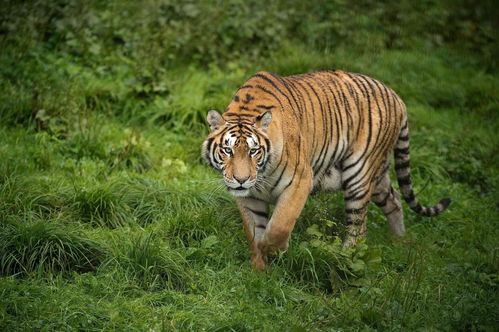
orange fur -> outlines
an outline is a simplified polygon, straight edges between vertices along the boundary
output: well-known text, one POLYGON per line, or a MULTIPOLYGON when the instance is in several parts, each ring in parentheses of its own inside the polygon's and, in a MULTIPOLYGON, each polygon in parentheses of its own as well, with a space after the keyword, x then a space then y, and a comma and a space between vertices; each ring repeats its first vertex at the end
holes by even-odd
POLYGON ((266 256, 273 251, 287 249, 289 236, 311 192, 343 190, 345 194, 347 225, 346 246, 353 245, 366 234, 365 217, 368 203, 372 200, 381 207, 388 219, 393 233, 398 236, 405 232, 399 195, 392 187, 387 173, 390 152, 394 151, 398 180, 404 198, 413 210, 425 216, 436 215, 445 209, 450 201, 446 199, 431 208, 422 207, 414 197, 410 178, 407 116, 405 105, 393 91, 378 81, 360 74, 354 74, 341 71, 322 71, 308 74, 284 77, 265 72, 257 73, 238 89, 222 116, 213 110, 208 113, 208 122, 212 131, 203 145, 203 157, 214 167, 222 171, 227 187, 236 197, 252 253, 252 264, 257 269, 264 269, 266 256), (268 216, 268 204, 276 204, 272 216, 268 216))

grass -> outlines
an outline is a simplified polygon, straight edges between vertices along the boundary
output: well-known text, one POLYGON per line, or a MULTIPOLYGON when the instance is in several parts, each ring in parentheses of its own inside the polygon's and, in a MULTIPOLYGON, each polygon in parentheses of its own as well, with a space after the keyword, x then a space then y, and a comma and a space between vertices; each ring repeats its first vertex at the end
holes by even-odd
MULTIPOLYGON (((307 49, 298 45, 290 45, 259 62, 232 61, 224 66, 188 66, 162 70, 152 94, 133 84, 122 67, 105 75, 70 58, 44 53, 9 70, 19 73, 26 81, 2 81, 0 141, 0 264, 0 330, 212 330, 216 331, 265 330, 456 330, 494 331, 498 327, 499 247, 499 185, 497 76, 483 71, 477 63, 444 48, 429 53, 422 50, 394 50, 369 53, 341 48, 326 53, 307 49), (344 231, 342 195, 320 195, 309 199, 293 233, 289 251, 273 260, 267 273, 252 272, 240 218, 232 198, 225 192, 218 175, 200 161, 200 145, 206 133, 204 115, 209 108, 224 109, 233 91, 250 75, 261 68, 286 75, 324 68, 338 68, 370 74, 389 84, 408 104, 411 129, 411 157, 415 187, 420 201, 430 204, 445 196, 453 197, 453 203, 443 215, 430 219, 419 218, 404 206, 408 236, 398 242, 390 238, 382 212, 373 205, 369 210, 368 240, 351 251, 342 251, 336 235, 344 231), (31 85, 40 87, 35 95, 31 85)), ((0 61, 10 63, 8 56, 1 56, 0 61)))
POLYGON ((0 251, 0 262, 1 266, 0 275, 5 276, 12 276, 33 274, 41 276, 52 273, 67 273, 73 271, 82 273, 96 270, 105 257, 105 252, 100 245, 76 233, 74 229, 65 229, 55 223, 41 221, 20 223, 4 221, 1 226, 0 235, 1 244, 0 251))

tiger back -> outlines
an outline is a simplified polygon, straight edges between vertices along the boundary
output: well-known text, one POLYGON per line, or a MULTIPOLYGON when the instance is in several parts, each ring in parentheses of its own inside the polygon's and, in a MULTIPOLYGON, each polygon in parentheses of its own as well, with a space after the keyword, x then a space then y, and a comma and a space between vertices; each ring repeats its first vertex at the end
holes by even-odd
POLYGON ((257 269, 264 269, 269 252, 287 249, 289 236, 310 194, 317 191, 344 191, 346 222, 345 246, 352 246, 367 233, 366 214, 369 202, 373 201, 383 210, 393 234, 401 237, 405 231, 399 193, 392 187, 388 173, 391 151, 394 153, 397 178, 402 196, 414 211, 424 216, 433 216, 443 211, 451 201, 445 198, 433 207, 423 207, 416 199, 412 189, 409 159, 409 132, 405 105, 393 91, 380 82, 364 75, 337 71, 322 71, 299 75, 282 77, 266 72, 258 72, 237 90, 223 115, 211 110, 207 117, 211 132, 203 145, 203 157, 212 166, 222 172, 226 186, 235 197, 242 216, 244 229, 252 252, 252 264, 257 269), (269 215, 269 204, 275 204, 273 215, 269 215))

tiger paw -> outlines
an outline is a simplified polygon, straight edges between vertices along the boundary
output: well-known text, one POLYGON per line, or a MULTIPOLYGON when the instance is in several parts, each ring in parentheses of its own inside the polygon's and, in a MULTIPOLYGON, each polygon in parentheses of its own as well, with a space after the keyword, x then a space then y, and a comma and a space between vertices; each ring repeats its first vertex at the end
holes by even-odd
POLYGON ((264 271, 266 267, 266 265, 265 261, 261 255, 253 255, 251 260, 252 268, 258 271, 264 271))
POLYGON ((263 241, 259 243, 258 247, 262 255, 266 256, 278 254, 279 252, 283 252, 287 251, 289 244, 289 242, 290 241, 286 240, 279 243, 276 243, 270 244, 266 241, 263 241))
POLYGON ((357 243, 357 237, 349 235, 343 241, 342 246, 345 250, 346 249, 354 247, 357 243))

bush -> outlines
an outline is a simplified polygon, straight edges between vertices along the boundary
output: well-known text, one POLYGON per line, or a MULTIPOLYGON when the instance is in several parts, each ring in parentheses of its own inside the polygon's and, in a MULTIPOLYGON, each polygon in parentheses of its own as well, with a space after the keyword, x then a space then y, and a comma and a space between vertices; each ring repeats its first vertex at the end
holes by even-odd
POLYGON ((495 69, 497 48, 494 22, 498 10, 492 1, 482 2, 478 5, 467 0, 434 2, 392 1, 377 3, 370 1, 345 2, 340 0, 307 2, 282 0, 269 2, 258 0, 245 1, 239 0, 222 1, 216 0, 199 2, 189 1, 158 0, 145 2, 100 1, 74 2, 62 0, 58 1, 25 2, 8 1, 0 18, 0 31, 6 35, 6 41, 28 51, 43 42, 54 50, 75 56, 88 66, 103 66, 101 70, 113 72, 122 68, 109 66, 111 60, 133 60, 132 70, 136 73, 136 80, 142 82, 143 92, 163 93, 154 80, 165 68, 179 62, 222 63, 233 58, 247 57, 256 58, 268 55, 270 51, 280 48, 285 40, 297 40, 310 46, 330 49, 342 44, 355 45, 362 49, 383 48, 418 47, 426 44, 438 46, 447 43, 479 53, 495 69))

